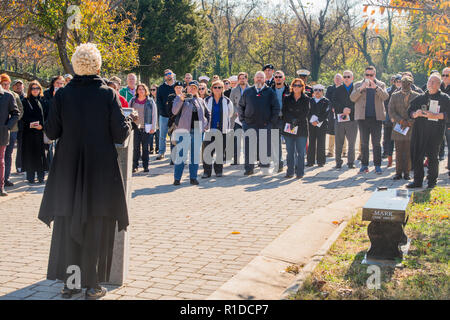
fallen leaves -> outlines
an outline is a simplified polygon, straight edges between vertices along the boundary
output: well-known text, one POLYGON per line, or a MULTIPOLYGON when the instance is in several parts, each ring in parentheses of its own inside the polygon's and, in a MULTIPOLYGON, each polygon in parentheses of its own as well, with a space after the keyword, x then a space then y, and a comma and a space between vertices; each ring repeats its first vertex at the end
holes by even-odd
POLYGON ((231 232, 231 234, 240 234, 240 232, 238 231, 235 231, 231 232))
POLYGON ((344 223, 344 219, 342 219, 338 221, 333 221, 331 222, 335 225, 340 225, 343 221, 344 223))

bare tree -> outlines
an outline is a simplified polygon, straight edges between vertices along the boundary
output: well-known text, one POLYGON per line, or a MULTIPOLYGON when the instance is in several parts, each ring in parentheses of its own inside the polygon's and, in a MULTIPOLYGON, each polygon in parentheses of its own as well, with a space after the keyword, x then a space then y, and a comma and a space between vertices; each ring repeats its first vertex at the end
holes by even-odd
POLYGON ((306 9, 301 0, 297 0, 295 4, 294 0, 289 0, 290 6, 298 20, 300 24, 302 32, 305 32, 308 44, 308 52, 310 56, 311 79, 316 82, 319 76, 322 60, 326 57, 332 47, 336 44, 340 37, 341 28, 339 28, 343 23, 346 12, 350 9, 347 0, 336 1, 336 5, 333 11, 330 6, 335 0, 326 0, 325 8, 319 11, 317 19, 307 14, 306 9))

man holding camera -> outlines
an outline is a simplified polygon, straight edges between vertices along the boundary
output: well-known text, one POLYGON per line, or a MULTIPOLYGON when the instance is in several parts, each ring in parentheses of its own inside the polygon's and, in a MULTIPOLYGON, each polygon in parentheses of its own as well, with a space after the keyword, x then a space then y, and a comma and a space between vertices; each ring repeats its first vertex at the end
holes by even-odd
POLYGON ((355 118, 358 122, 362 148, 361 152, 362 154, 361 167, 359 173, 368 173, 369 155, 369 138, 371 137, 373 149, 373 160, 376 174, 382 174, 381 165, 382 158, 381 155, 381 138, 382 124, 386 117, 386 111, 384 105, 384 101, 388 99, 389 97, 385 84, 376 78, 376 70, 374 66, 370 66, 365 68, 365 79, 359 82, 355 83, 355 88, 349 97, 355 104, 355 118))

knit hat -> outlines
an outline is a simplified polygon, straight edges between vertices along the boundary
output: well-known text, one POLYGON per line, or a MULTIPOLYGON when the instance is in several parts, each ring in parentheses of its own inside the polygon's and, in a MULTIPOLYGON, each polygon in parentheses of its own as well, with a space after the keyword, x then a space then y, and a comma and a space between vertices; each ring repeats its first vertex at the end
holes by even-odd
POLYGON ((4 73, 0 75, 0 83, 7 82, 11 82, 11 80, 9 76, 5 73, 4 73))

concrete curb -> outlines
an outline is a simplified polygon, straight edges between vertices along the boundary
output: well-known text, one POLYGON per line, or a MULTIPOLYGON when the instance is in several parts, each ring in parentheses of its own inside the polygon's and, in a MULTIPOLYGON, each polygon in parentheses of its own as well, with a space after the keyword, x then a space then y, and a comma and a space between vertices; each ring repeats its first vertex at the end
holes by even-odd
POLYGON ((281 295, 280 300, 289 300, 290 296, 295 295, 301 287, 308 276, 313 273, 318 264, 320 263, 331 247, 338 238, 348 224, 346 220, 336 229, 330 237, 311 259, 311 260, 308 264, 304 266, 296 277, 294 281, 281 295))

